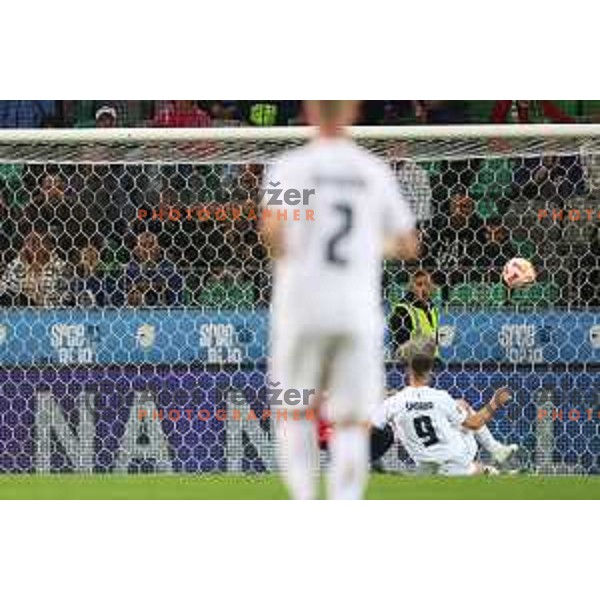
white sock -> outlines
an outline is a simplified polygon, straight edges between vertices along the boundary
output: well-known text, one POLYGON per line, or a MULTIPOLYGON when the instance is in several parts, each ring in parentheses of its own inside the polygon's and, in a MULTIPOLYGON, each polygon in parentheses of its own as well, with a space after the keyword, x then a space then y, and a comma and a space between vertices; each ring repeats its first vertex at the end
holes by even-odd
POLYGON ((491 453, 496 451, 502 444, 494 438, 487 425, 483 425, 482 427, 475 431, 475 436, 480 445, 484 448, 491 453))
POLYGON ((328 495, 330 499, 342 499, 347 500, 362 499, 368 479, 368 430, 363 426, 356 425, 335 428, 331 442, 331 459, 328 482, 328 495))
POLYGON ((316 436, 316 426, 314 421, 310 419, 293 420, 290 413, 288 419, 277 424, 277 430, 280 467, 291 498, 297 500, 308 500, 316 497, 319 470, 317 441, 316 436))

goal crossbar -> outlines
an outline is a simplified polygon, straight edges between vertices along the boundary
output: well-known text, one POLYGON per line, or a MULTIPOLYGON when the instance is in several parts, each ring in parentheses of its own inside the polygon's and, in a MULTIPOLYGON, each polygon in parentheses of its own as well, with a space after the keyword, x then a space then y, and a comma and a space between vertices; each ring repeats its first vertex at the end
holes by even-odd
MULTIPOLYGON (((184 128, 178 129, 144 128, 68 129, 0 129, 0 163, 75 163, 80 162, 157 164, 172 163, 228 163, 271 162, 282 150, 295 147, 314 136, 315 127, 225 127, 221 128, 184 128)), ((522 125, 380 126, 358 126, 348 128, 350 135, 360 143, 379 154, 385 159, 410 158, 414 160, 449 160, 465 158, 485 158, 507 156, 532 156, 550 152, 555 154, 600 153, 600 124, 529 124, 522 125)))
MULTIPOLYGON (((278 140, 308 140, 316 133, 315 127, 300 126, 296 127, 240 127, 176 128, 120 128, 40 129, 0 129, 0 144, 36 143, 72 143, 77 144, 94 142, 107 143, 122 143, 220 141, 253 140, 257 141, 278 140)), ((491 140, 499 138, 504 139, 534 138, 583 139, 600 136, 600 124, 520 124, 516 125, 449 125, 427 126, 356 126, 347 128, 354 139, 385 140, 441 140, 474 139, 491 140)))

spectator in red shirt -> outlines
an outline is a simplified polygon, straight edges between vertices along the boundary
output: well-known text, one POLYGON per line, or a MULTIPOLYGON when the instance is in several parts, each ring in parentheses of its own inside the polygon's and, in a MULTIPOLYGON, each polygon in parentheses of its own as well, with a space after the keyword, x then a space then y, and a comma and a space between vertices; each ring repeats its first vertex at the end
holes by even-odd
POLYGON ((197 127, 210 127, 212 123, 210 115, 198 107, 196 101, 190 100, 173 100, 167 102, 159 111, 155 117, 154 121, 154 125, 158 127, 166 127, 177 128, 188 127, 192 128, 197 127))
POLYGON ((528 123, 532 121, 531 117, 533 112, 538 112, 551 121, 557 123, 572 123, 576 120, 564 112, 552 101, 544 100, 531 101, 527 100, 497 100, 492 111, 492 123, 505 123, 507 120, 513 108, 513 103, 516 102, 516 120, 520 123, 528 123))

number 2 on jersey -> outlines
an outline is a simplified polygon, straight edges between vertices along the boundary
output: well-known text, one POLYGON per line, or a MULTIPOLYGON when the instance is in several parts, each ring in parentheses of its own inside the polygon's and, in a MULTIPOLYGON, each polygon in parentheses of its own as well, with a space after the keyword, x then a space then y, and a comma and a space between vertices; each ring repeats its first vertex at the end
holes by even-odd
POLYGON ((351 205, 343 203, 334 204, 334 209, 341 215, 341 225, 327 243, 326 250, 326 257, 327 261, 339 266, 345 266, 348 262, 348 258, 340 255, 339 243, 351 232, 353 225, 353 210, 351 205))
POLYGON ((439 442, 439 440, 430 416, 424 415, 414 419, 413 424, 416 434, 422 442, 425 447, 431 446, 439 442))

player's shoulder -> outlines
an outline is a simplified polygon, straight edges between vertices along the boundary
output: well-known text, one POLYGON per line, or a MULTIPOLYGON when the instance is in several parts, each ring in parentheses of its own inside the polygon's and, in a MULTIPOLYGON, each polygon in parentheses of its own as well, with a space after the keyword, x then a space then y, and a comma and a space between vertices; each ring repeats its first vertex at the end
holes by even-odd
POLYGON ((411 400, 412 394, 410 387, 405 387, 394 392, 387 397, 386 401, 390 406, 401 407, 405 406, 407 402, 411 400))
POLYGON ((336 154, 344 154, 350 157, 356 162, 360 162, 362 167, 368 169, 374 173, 379 174, 390 174, 391 170, 389 165, 384 159, 360 145, 353 140, 348 138, 340 139, 338 143, 332 147, 328 144, 317 138, 301 146, 287 150, 280 154, 273 162, 271 166, 292 165, 296 165, 319 160, 324 152, 328 153, 334 150, 336 154))
MULTIPOLYGON (((435 403, 441 403, 454 402, 454 401, 447 391, 442 389, 427 386, 418 388, 419 392, 419 397, 427 401, 435 403)), ((405 401, 411 400, 413 397, 415 388, 405 387, 406 393, 403 397, 405 401)))
POLYGON ((309 143, 298 147, 286 150, 279 155, 273 162, 271 166, 277 168, 300 165, 310 161, 314 153, 312 145, 309 143))
POLYGON ((392 171, 390 165, 383 158, 353 141, 352 140, 348 147, 348 151, 353 154, 356 161, 361 163, 361 167, 367 170, 372 176, 379 177, 388 177, 392 175, 392 171))
POLYGON ((445 391, 429 387, 422 387, 416 388, 407 386, 387 397, 385 402, 388 408, 388 412, 397 414, 413 410, 416 408, 426 408, 434 409, 438 407, 446 406, 450 397, 445 391))
POLYGON ((265 172, 265 183, 272 183, 278 185, 282 179, 296 178, 305 171, 307 162, 305 154, 302 153, 303 147, 288 150, 279 155, 267 168, 265 172))
POLYGON ((382 157, 372 151, 370 151, 360 146, 357 146, 358 149, 367 162, 369 162, 373 169, 387 174, 391 172, 391 167, 388 161, 387 161, 382 157))
POLYGON ((444 401, 450 401, 454 402, 454 401, 450 394, 446 390, 438 388, 433 388, 428 388, 428 392, 431 396, 433 398, 437 400, 444 401))
POLYGON ((452 397, 446 390, 440 389, 430 388, 430 391, 428 397, 433 403, 437 407, 441 410, 446 411, 451 410, 456 406, 456 401, 452 397))

